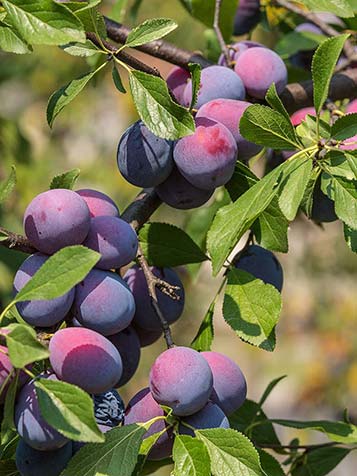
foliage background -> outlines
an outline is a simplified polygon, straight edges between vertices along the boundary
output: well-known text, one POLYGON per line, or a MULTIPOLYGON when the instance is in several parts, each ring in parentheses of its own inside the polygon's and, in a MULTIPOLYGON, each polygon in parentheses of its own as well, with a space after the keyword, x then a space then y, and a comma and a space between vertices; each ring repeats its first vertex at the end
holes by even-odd
MULTIPOLYGON (((341 239, 341 223, 325 224, 325 231, 301 217, 293 223, 289 232, 290 253, 279 256, 284 268, 283 313, 278 326, 278 344, 274 353, 269 353, 242 343, 223 321, 218 304, 215 319, 215 350, 224 352, 239 363, 247 377, 249 398, 257 400, 270 380, 284 374, 288 375, 269 398, 265 411, 271 417, 302 419, 342 419, 343 408, 349 407, 352 421, 357 422, 357 301, 356 297, 357 259, 341 239)), ((51 176, 74 167, 81 168, 80 188, 90 187, 106 192, 124 209, 138 190, 123 180, 117 171, 115 155, 118 141, 122 133, 137 117, 130 96, 119 94, 114 88, 110 76, 100 78, 99 87, 90 86, 85 94, 79 96, 61 115, 52 131, 48 128, 45 115, 47 101, 51 93, 74 77, 90 69, 87 64, 52 47, 50 53, 45 48, 37 47, 33 55, 20 57, 0 53, 0 179, 5 177, 11 164, 17 164, 18 186, 0 213, 1 225, 14 231, 22 232, 22 215, 28 202, 37 194, 48 188, 51 176)), ((207 262, 194 277, 186 268, 181 270, 187 294, 185 315, 172 329, 177 343, 189 344, 219 284, 219 279, 212 279, 207 262)), ((204 28, 187 14, 178 1, 148 0, 142 4, 136 23, 155 16, 169 17, 178 21, 179 27, 168 39, 182 47, 196 50, 205 48, 204 28)), ((4 303, 10 299, 13 275, 24 256, 0 247, 0 300, 4 303)), ((147 385, 148 371, 154 359, 164 347, 164 340, 143 351, 139 373, 121 392, 126 403, 136 391, 147 385)), ((189 227, 191 213, 162 207, 153 218, 189 227)), ((352 454, 331 474, 335 476, 352 474, 357 461, 357 456, 352 454)), ((260 30, 254 32, 254 38, 272 46, 277 35, 260 30)), ((301 444, 320 442, 318 434, 300 432, 301 444)), ((147 56, 145 60, 158 67, 165 77, 170 66, 147 56)), ((288 443, 297 431, 279 428, 284 442, 288 443)), ((168 474, 166 468, 157 474, 168 474)), ((132 23, 127 14, 125 23, 132 23)), ((107 2, 108 12, 112 6, 107 2)))

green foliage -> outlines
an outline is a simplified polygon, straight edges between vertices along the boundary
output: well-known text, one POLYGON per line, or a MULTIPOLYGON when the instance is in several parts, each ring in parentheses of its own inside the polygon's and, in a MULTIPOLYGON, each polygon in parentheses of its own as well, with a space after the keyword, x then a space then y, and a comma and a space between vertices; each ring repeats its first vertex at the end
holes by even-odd
POLYGON ((7 179, 1 182, 0 185, 0 204, 4 202, 9 196, 13 190, 16 184, 16 170, 15 166, 11 166, 11 171, 7 179))
POLYGON ((62 46, 61 47, 65 52, 73 56, 88 57, 98 54, 100 51, 90 40, 86 40, 86 42, 84 43, 73 42, 62 46))
POLYGON ((16 372, 12 380, 6 393, 6 395, 3 413, 3 418, 1 424, 1 445, 4 446, 8 444, 16 434, 16 430, 14 422, 14 411, 16 396, 18 385, 18 372, 16 372))
POLYGON ((175 439, 173 450, 173 458, 175 465, 173 475, 178 476, 184 475, 191 476, 209 476, 211 475, 209 455, 204 443, 196 438, 184 435, 177 435, 175 439))
POLYGON ((351 250, 352 251, 356 253, 357 253, 357 230, 354 230, 346 225, 344 225, 344 236, 347 244, 351 250))
POLYGON ((207 351, 211 350, 211 346, 214 338, 214 334, 213 319, 215 308, 216 302, 216 298, 210 305, 197 333, 191 344, 192 348, 198 351, 207 351))
POLYGON ((303 456, 296 462, 296 466, 292 472, 292 476, 304 476, 307 474, 311 474, 315 476, 324 476, 330 473, 350 452, 348 448, 333 447, 331 448, 320 448, 303 456))
POLYGON ((35 330, 31 327, 27 325, 17 324, 12 324, 6 328, 10 329, 10 331, 6 336, 6 343, 8 350, 9 357, 13 366, 16 368, 23 368, 29 364, 49 357, 49 350, 38 341, 35 330))
POLYGON ((284 58, 288 58, 297 53, 301 51, 311 51, 315 49, 320 43, 326 39, 326 36, 306 31, 292 31, 282 36, 276 45, 275 50, 280 56, 284 58))
POLYGON ((341 177, 331 176, 330 174, 322 173, 322 191, 335 202, 335 211, 338 217, 348 226, 355 230, 357 229, 357 181, 349 181, 341 177))
POLYGON ((0 21, 0 49, 7 52, 18 54, 28 54, 32 52, 31 46, 26 43, 17 32, 11 29, 11 27, 0 21))
POLYGON ((125 46, 133 48, 144 44, 161 38, 165 36, 177 28, 177 23, 172 20, 165 18, 155 18, 147 20, 133 29, 129 34, 125 42, 125 46))
POLYGON ((341 17, 347 17, 345 18, 352 17, 354 14, 351 5, 348 0, 301 0, 302 5, 303 4, 311 10, 319 12, 324 11, 330 12, 335 14, 341 17))
POLYGON ((268 476, 285 476, 285 474, 281 466, 278 462, 272 455, 261 449, 258 449, 258 451, 262 468, 268 476))
POLYGON ((352 114, 348 114, 339 118, 332 126, 331 133, 333 138, 337 140, 344 140, 356 135, 357 135, 357 112, 352 114))
POLYGON ((115 64, 114 63, 112 70, 112 76, 114 84, 118 91, 124 94, 126 93, 126 91, 124 87, 122 82, 121 77, 117 68, 115 64))
POLYGON ((194 63, 190 63, 189 65, 189 69, 191 74, 192 88, 192 97, 190 106, 190 110, 192 110, 197 102, 197 98, 200 86, 201 74, 201 69, 200 65, 194 63))
POLYGON ((76 168, 69 171, 59 175, 56 175, 52 180, 50 185, 50 189, 55 189, 59 188, 64 189, 68 189, 72 190, 74 187, 78 179, 80 174, 80 169, 76 168))

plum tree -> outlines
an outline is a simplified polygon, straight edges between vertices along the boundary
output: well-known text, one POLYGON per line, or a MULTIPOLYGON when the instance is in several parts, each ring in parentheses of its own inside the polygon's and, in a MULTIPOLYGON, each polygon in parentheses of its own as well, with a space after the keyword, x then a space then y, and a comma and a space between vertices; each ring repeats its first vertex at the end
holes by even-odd
POLYGON ((109 391, 99 394, 93 396, 94 404, 94 411, 95 417, 97 424, 102 426, 111 428, 117 426, 124 421, 125 406, 118 392, 114 389, 109 390, 109 391))
POLYGON ((184 98, 183 94, 188 81, 190 79, 190 75, 188 71, 180 67, 176 66, 170 70, 170 72, 166 79, 168 87, 176 99, 178 103, 184 105, 184 98))
POLYGON ((22 476, 59 476, 67 465, 73 454, 72 442, 68 442, 60 448, 54 449, 50 451, 41 451, 33 448, 26 443, 24 439, 20 439, 16 449, 16 465, 18 470, 22 476))
MULTIPOLYGON (((75 296, 75 288, 57 298, 49 300, 33 300, 20 302, 16 304, 17 309, 24 320, 32 326, 45 327, 53 326, 61 321, 65 318, 71 307, 75 296)), ((22 264, 16 273, 13 284, 13 290, 15 296, 28 282, 33 276, 47 260, 49 257, 40 253, 35 253, 27 258, 22 264)))
POLYGON ((211 397, 211 401, 217 404, 223 411, 228 416, 237 410, 245 402, 247 391, 247 387, 245 378, 239 366, 227 356, 217 352, 208 351, 201 353, 210 366, 213 376, 213 391, 211 397))
POLYGON ((254 47, 248 49, 241 54, 238 58, 235 65, 235 70, 243 82, 248 94, 254 98, 260 99, 264 99, 265 95, 272 83, 275 83, 278 94, 282 92, 287 83, 287 69, 283 61, 277 53, 267 48, 254 47))
MULTIPOLYGON (((18 396, 14 414, 14 421, 18 433, 28 445, 37 450, 45 451, 54 450, 63 446, 68 442, 68 439, 62 435, 44 420, 41 414, 34 384, 34 379, 23 386, 18 396)), ((46 373, 39 376, 44 379, 57 380, 55 375, 46 373)))
POLYGON ((195 436, 193 430, 184 424, 185 423, 192 427, 196 429, 225 428, 230 428, 229 422, 227 417, 223 411, 220 406, 215 403, 209 401, 203 408, 194 414, 181 419, 181 423, 179 427, 179 432, 182 434, 187 434, 191 436, 195 436))
POLYGON ((47 254, 51 254, 66 246, 80 244, 84 241, 89 231, 90 225, 90 213, 87 205, 84 199, 75 192, 67 189, 53 189, 42 193, 35 197, 28 206, 24 215, 24 229, 27 237, 35 248, 41 252, 47 254))
POLYGON ((153 187, 164 181, 170 174, 173 166, 172 153, 172 142, 155 136, 141 121, 137 121, 125 131, 119 142, 117 154, 117 160, 119 171, 127 181, 134 185, 141 187, 153 187))
POLYGON ((274 254, 270 251, 257 245, 250 245, 243 251, 234 262, 236 268, 241 269, 251 274, 255 277, 261 279, 264 283, 273 285, 275 287, 280 291, 282 290, 283 282, 283 271, 281 266, 274 254))
POLYGON ((196 117, 207 117, 223 124, 231 133, 237 142, 239 159, 242 161, 247 161, 252 157, 258 154, 262 149, 262 147, 247 140, 239 133, 239 123, 244 111, 252 104, 248 102, 229 99, 216 99, 205 104, 199 109, 196 117))
POLYGON ((75 192, 80 195, 87 204, 89 209, 91 218, 99 216, 110 216, 119 217, 119 211, 116 205, 112 199, 107 195, 99 191, 91 189, 80 189, 75 192))
POLYGON ((150 371, 150 390, 155 400, 159 403, 171 407, 175 415, 182 416, 191 415, 201 409, 207 402, 211 394, 213 386, 213 376, 207 361, 195 350, 185 347, 175 347, 167 350, 161 354, 155 361, 150 371))
POLYGON ((96 266, 97 267, 106 270, 114 269, 122 267, 134 260, 137 252, 138 244, 137 236, 132 227, 126 222, 118 217, 108 216, 100 216, 92 218, 88 235, 83 244, 88 247, 100 253, 101 257, 96 266))
MULTIPOLYGON (((196 107, 198 108, 209 101, 220 98, 225 98, 241 100, 245 98, 245 89, 241 78, 230 69, 217 65, 210 66, 202 70, 200 85, 198 93, 196 107)), ((184 105, 189 107, 192 97, 192 82, 190 79, 185 88, 183 96, 184 98, 184 105)))
MULTIPOLYGON (((125 425, 136 423, 141 423, 146 422, 156 417, 161 417, 165 415, 164 411, 154 399, 149 388, 145 388, 140 391, 130 400, 126 409, 125 418, 125 425)), ((161 460, 171 455, 173 443, 173 434, 172 429, 164 430, 168 427, 166 423, 163 419, 156 422, 150 426, 149 430, 145 433, 144 438, 147 438, 156 433, 163 432, 162 434, 152 447, 148 455, 148 460, 161 460)))
POLYGON ((240 0, 239 5, 236 12, 234 20, 234 35, 243 35, 249 32, 259 23, 260 19, 260 0, 240 0))
POLYGON ((177 142, 174 149, 174 159, 179 171, 192 185, 205 190, 210 190, 226 183, 232 177, 237 157, 237 146, 233 136, 227 128, 222 124, 209 118, 200 117, 196 119, 196 130, 194 134, 184 137, 177 142))
POLYGON ((89 393, 97 394, 105 392, 111 389, 120 380, 122 373, 122 364, 120 354, 112 343, 107 339, 101 335, 89 329, 81 328, 67 328, 59 330, 55 333, 50 342, 49 348, 50 352, 50 363, 58 378, 64 381, 77 385, 89 393))
POLYGON ((118 350, 122 359, 123 371, 121 378, 116 386, 120 387, 126 384, 134 375, 138 367, 140 361, 141 351, 140 341, 136 331, 132 326, 130 326, 118 333, 108 337, 109 339, 118 350))
POLYGON ((191 209, 199 207, 208 201, 213 194, 215 190, 204 190, 196 187, 186 180, 184 176, 179 171, 175 166, 169 177, 162 183, 156 187, 156 191, 159 197, 163 202, 172 207, 178 209, 191 209))
MULTIPOLYGON (((136 306, 135 315, 133 321, 134 326, 147 330, 157 332, 161 332, 161 324, 151 304, 151 300, 146 279, 142 269, 138 266, 134 265, 124 274, 124 279, 127 283, 134 297, 136 306)), ((163 280, 173 286, 180 288, 176 290, 179 299, 174 300, 169 296, 157 289, 158 304, 161 310, 164 313, 166 321, 170 324, 174 323, 181 315, 184 308, 185 298, 183 285, 177 273, 172 268, 163 268, 151 267, 150 269, 154 276, 163 280)))
POLYGON ((135 303, 134 298, 125 281, 113 272, 93 269, 86 277, 83 281, 76 286, 76 292, 72 310, 74 317, 84 326, 106 336, 118 333, 129 326, 134 316, 135 310, 135 303))

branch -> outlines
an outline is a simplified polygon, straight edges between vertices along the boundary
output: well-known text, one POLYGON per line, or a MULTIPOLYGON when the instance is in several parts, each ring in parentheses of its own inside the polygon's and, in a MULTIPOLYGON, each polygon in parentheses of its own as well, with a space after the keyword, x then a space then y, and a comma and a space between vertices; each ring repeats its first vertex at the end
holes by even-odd
POLYGON ((231 65, 231 61, 228 49, 222 34, 219 24, 220 14, 222 2, 222 0, 216 0, 214 17, 213 28, 216 34, 222 52, 226 60, 227 65, 231 65))
POLYGON ((23 252, 28 254, 32 254, 38 251, 31 245, 31 244, 27 238, 21 235, 12 232, 7 230, 0 226, 0 245, 10 249, 23 252), (4 235, 5 239, 2 239, 4 235))

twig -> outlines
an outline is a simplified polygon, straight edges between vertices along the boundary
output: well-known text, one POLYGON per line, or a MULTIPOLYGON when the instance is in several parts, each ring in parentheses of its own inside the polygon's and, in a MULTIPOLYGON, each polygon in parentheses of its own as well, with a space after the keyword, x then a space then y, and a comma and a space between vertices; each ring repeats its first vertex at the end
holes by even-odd
POLYGON ((149 188, 151 189, 143 189, 129 205, 124 211, 121 216, 121 218, 131 224, 132 227, 137 231, 146 223, 154 212, 158 209, 162 202, 157 195, 155 189, 149 188))
POLYGON ((168 292, 169 288, 171 297, 174 293, 174 289, 178 289, 178 286, 172 286, 164 281, 156 277, 151 271, 147 261, 142 251, 140 245, 138 251, 137 259, 142 269, 147 282, 150 298, 151 296, 151 303, 160 321, 163 331, 165 340, 168 348, 174 347, 174 343, 169 325, 161 311, 158 302, 156 290, 156 287, 159 287, 162 291, 165 287, 168 292))
POLYGON ((31 245, 31 244, 27 238, 23 236, 13 232, 9 231, 2 227, 0 227, 0 245, 10 249, 23 252, 28 254, 32 254, 38 251, 31 245), (8 237, 3 240, 2 238, 3 236, 8 237))
POLYGON ((226 60, 227 65, 230 65, 231 61, 228 48, 223 37, 219 24, 221 7, 222 3, 222 0, 216 0, 215 7, 213 26, 213 28, 216 34, 222 52, 226 60))

